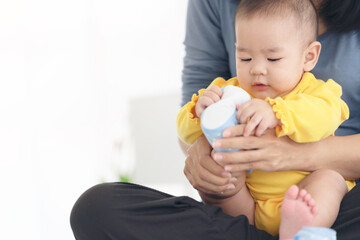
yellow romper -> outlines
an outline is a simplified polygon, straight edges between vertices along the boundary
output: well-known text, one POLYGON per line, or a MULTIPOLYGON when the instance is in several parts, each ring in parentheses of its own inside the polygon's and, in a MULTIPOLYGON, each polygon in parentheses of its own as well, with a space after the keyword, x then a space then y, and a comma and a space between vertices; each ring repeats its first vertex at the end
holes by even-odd
MULTIPOLYGON (((281 126, 276 126, 276 134, 278 137, 287 136, 296 142, 302 143, 307 142, 315 142, 334 134, 335 130, 349 117, 349 110, 345 102, 341 99, 342 91, 341 86, 334 81, 330 79, 326 82, 316 79, 313 74, 306 72, 297 86, 291 92, 284 96, 273 99, 269 98, 264 99, 272 106, 277 118, 281 120, 281 126)), ((246 180, 246 184, 255 202, 255 224, 258 229, 264 230, 273 235, 277 235, 280 222, 280 209, 284 194, 291 185, 297 184, 309 174, 309 172, 295 171, 271 172, 264 172, 255 170, 250 174, 247 173, 246 180)), ((195 106, 198 99, 205 89, 198 90, 198 95, 194 94, 191 101, 182 107, 179 112, 177 118, 177 130, 179 138, 187 144, 191 144, 203 134, 200 125, 200 119, 195 117, 195 106)), ((228 85, 232 85, 240 87, 236 78, 232 78, 226 81, 222 78, 217 78, 208 86, 216 85, 221 88, 228 85)), ((354 181, 346 181, 349 190, 356 185, 354 181)))

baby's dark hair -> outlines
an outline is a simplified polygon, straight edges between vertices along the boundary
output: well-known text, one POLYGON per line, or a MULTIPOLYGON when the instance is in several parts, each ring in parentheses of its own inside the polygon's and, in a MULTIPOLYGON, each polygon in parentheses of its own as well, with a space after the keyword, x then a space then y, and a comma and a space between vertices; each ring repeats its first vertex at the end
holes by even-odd
POLYGON ((239 18, 246 19, 258 14, 264 16, 284 16, 285 19, 289 17, 295 17, 297 24, 298 28, 306 29, 310 41, 316 41, 318 34, 318 17, 317 12, 313 3, 311 0, 241 0, 238 6, 235 16, 235 22, 239 18))

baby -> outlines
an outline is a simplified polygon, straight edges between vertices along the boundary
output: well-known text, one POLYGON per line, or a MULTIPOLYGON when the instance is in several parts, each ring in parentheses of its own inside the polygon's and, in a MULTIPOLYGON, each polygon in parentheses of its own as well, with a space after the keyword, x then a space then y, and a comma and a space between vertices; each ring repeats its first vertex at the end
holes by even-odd
MULTIPOLYGON (((316 40, 318 25, 316 10, 310 0, 241 0, 235 16, 236 52, 236 63, 237 77, 227 80, 216 78, 207 89, 199 90, 199 96, 195 95, 180 111, 177 118, 178 135, 185 143, 192 144, 202 133, 199 119, 205 109, 220 100, 223 94, 221 88, 230 85, 240 87, 252 96, 251 100, 237 107, 237 118, 239 123, 246 124, 243 136, 249 136, 253 131, 256 136, 261 136, 268 128, 275 128, 277 137, 287 136, 294 141, 301 143, 317 141, 333 134, 340 124, 349 117, 348 107, 341 99, 342 91, 340 86, 331 79, 326 82, 317 79, 310 72, 316 65, 322 45, 316 40)), ((280 239, 290 239, 303 226, 331 227, 337 216, 342 197, 356 184, 352 181, 345 181, 339 173, 324 168, 311 173, 299 171, 265 172, 254 170, 251 174, 244 172, 235 178, 242 187, 231 199, 243 199, 236 204, 242 214, 246 215, 251 223, 273 235, 279 234, 280 239), (296 219, 286 226, 284 219, 296 219), (296 217, 294 209, 300 213, 296 217), (243 203, 246 198, 248 203, 243 203), (280 225, 280 215, 282 220, 280 225)), ((215 153, 215 160, 223 164, 215 153)), ((226 207, 223 202, 222 208, 226 212, 226 207)))

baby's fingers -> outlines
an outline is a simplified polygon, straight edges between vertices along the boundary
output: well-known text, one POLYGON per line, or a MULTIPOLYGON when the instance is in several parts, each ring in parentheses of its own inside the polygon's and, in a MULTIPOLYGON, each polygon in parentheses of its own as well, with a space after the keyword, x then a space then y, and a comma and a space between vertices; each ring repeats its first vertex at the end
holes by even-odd
POLYGON ((237 111, 238 109, 237 115, 237 119, 240 124, 246 123, 249 117, 250 118, 255 112, 255 110, 250 106, 250 102, 248 102, 241 105, 237 105, 237 111))
POLYGON ((223 94, 221 89, 219 89, 221 88, 215 85, 210 86, 204 93, 205 94, 206 94, 216 102, 220 100, 222 96, 222 94, 223 94))
POLYGON ((257 136, 262 136, 264 133, 270 126, 267 121, 263 120, 258 124, 255 134, 257 136))
POLYGON ((220 87, 216 85, 213 85, 209 87, 208 90, 212 91, 219 95, 220 96, 222 96, 223 92, 222 94, 222 91, 220 87))
MULTIPOLYGON (((245 136, 250 136, 251 132, 256 129, 262 120, 262 116, 258 114, 254 114, 256 115, 252 116, 248 123, 247 123, 245 128, 244 131, 244 136, 247 137, 245 136)), ((257 131, 256 132, 257 134, 257 131)))

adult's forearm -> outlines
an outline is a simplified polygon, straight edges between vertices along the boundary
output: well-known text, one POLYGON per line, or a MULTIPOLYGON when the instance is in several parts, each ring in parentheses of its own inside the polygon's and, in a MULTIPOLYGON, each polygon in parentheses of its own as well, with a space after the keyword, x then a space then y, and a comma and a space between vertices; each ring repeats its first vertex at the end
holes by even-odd
POLYGON ((247 150, 249 151, 239 151, 224 153, 217 152, 214 156, 215 160, 222 163, 228 171, 233 173, 251 169, 263 171, 285 171, 289 170, 310 171, 326 168, 335 170, 347 179, 356 179, 360 177, 360 134, 348 136, 332 136, 317 142, 307 143, 297 143, 286 137, 276 137, 273 130, 266 132, 263 136, 259 137, 250 136, 246 138, 242 136, 244 128, 243 124, 228 128, 226 133, 228 137, 214 141, 216 148, 224 149, 229 148, 238 148, 247 150))
POLYGON ((185 143, 181 140, 178 138, 178 142, 181 149, 185 155, 186 156, 188 155, 187 151, 190 146, 191 145, 189 145, 185 143))
POLYGON ((345 136, 332 136, 315 143, 310 143, 306 147, 310 148, 305 152, 308 156, 310 161, 308 163, 307 170, 312 171, 317 169, 326 168, 332 169, 340 173, 344 177, 350 179, 358 179, 360 176, 360 133, 355 135, 345 136))

